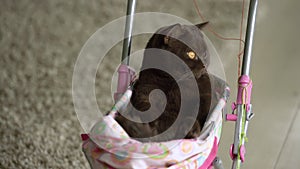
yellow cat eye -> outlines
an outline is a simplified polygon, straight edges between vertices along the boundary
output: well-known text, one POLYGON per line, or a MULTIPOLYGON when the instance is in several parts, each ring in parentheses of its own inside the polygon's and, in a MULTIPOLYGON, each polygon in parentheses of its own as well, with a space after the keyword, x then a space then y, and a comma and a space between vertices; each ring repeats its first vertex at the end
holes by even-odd
POLYGON ((195 59, 196 55, 193 51, 189 51, 191 52, 187 52, 188 57, 191 59, 195 59))

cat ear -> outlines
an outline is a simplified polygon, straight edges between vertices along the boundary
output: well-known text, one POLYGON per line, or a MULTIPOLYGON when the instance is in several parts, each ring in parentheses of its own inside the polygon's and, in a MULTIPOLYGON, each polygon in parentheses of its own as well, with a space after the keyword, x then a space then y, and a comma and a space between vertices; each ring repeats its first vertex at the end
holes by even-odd
POLYGON ((195 25, 195 26, 202 30, 203 28, 207 26, 209 22, 208 21, 198 24, 195 25))

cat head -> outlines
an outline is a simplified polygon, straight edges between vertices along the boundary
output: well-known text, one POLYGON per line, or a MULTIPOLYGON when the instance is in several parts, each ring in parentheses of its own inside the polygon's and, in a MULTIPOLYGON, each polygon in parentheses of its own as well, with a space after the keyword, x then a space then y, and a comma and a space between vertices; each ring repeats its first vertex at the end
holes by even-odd
MULTIPOLYGON (((202 35, 201 29, 207 25, 207 22, 195 25, 186 25, 176 24, 169 26, 161 28, 152 36, 147 45, 145 49, 155 48, 165 50, 170 52, 174 54, 182 60, 192 71, 196 77, 201 76, 201 70, 209 65, 209 54, 206 43, 205 44, 203 33, 202 35)), ((147 53, 146 49, 144 56, 145 61, 151 59, 151 54, 147 53)), ((163 59, 163 54, 160 59, 160 61, 166 64, 170 61, 163 59)))

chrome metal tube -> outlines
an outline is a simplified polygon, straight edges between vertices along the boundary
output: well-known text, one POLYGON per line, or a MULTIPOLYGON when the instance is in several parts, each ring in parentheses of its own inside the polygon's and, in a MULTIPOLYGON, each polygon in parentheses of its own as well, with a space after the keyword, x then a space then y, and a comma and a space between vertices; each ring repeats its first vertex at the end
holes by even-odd
POLYGON ((245 42, 245 47, 243 60, 242 71, 242 75, 248 75, 249 77, 250 71, 251 58, 252 54, 253 40, 255 26, 256 16, 257 10, 258 0, 250 0, 250 4, 249 8, 247 26, 245 42))
MULTIPOLYGON (((243 60, 242 69, 242 74, 240 75, 244 75, 249 76, 250 72, 251 61, 253 44, 254 31, 257 11, 258 0, 250 0, 249 10, 248 15, 247 27, 245 41, 245 47, 243 60)), ((243 106, 245 106, 245 104, 238 104, 237 107, 237 118, 235 128, 234 142, 233 149, 233 155, 235 155, 232 165, 232 169, 239 169, 241 165, 241 159, 238 158, 238 154, 240 154, 240 149, 241 149, 240 145, 244 145, 245 140, 241 136, 242 132, 246 135, 248 127, 247 113, 251 112, 247 112, 243 113, 243 106), (245 123, 243 123, 243 120, 245 120, 245 123)), ((238 95, 237 101, 238 99, 239 101, 239 97, 244 97, 238 95)))
POLYGON ((133 22, 135 10, 136 4, 136 0, 128 0, 127 8, 127 12, 125 28, 124 38, 125 38, 123 42, 122 59, 121 57, 122 64, 130 65, 129 64, 129 59, 131 47, 132 34, 133 22))

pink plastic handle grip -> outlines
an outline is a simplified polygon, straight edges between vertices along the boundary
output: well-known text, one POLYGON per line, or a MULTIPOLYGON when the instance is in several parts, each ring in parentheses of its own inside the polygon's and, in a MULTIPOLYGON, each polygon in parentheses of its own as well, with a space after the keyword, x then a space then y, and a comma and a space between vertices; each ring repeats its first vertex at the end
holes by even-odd
POLYGON ((126 90, 129 84, 129 78, 130 78, 129 74, 129 70, 127 66, 128 65, 121 64, 118 69, 118 74, 119 74, 118 78, 118 82, 117 91, 119 93, 124 93, 126 90))
POLYGON ((124 64, 121 64, 118 69, 118 79, 117 90, 114 95, 114 100, 117 101, 120 97, 127 89, 131 81, 135 75, 135 71, 131 68, 128 66, 124 64))

